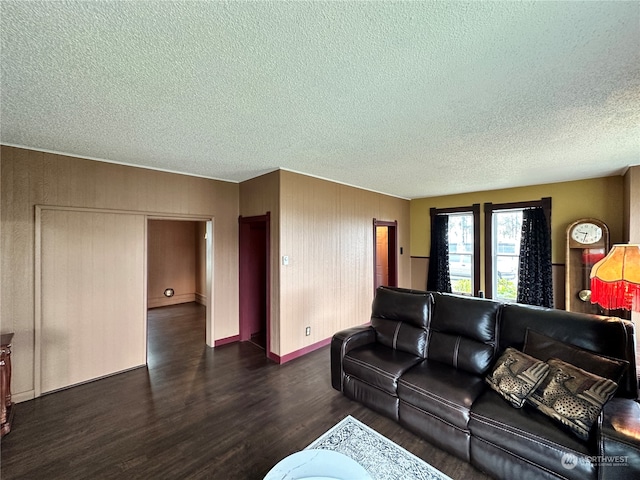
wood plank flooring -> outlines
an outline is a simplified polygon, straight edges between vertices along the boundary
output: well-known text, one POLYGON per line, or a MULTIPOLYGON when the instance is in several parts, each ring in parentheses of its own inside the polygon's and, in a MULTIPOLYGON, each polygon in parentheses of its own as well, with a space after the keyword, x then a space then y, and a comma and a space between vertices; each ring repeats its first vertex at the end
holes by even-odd
POLYGON ((278 365, 266 359, 264 351, 249 342, 232 344, 212 349, 205 346, 204 307, 194 303, 149 310, 148 320, 148 368, 143 367, 18 404, 12 432, 2 439, 0 473, 2 480, 19 479, 260 479, 282 458, 303 448, 347 415, 352 415, 455 479, 485 480, 489 478, 468 464, 432 446, 388 419, 346 398, 330 386, 329 351, 326 347, 283 365, 278 365))

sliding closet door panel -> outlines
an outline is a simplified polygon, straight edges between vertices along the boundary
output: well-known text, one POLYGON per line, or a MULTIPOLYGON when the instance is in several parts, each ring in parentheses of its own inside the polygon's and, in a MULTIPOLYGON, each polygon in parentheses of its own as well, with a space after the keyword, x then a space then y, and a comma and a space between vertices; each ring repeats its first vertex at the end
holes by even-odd
POLYGON ((41 213, 41 308, 40 343, 41 393, 47 392, 145 364, 146 360, 146 339, 144 278, 145 258, 145 217, 141 215, 86 211, 43 209, 41 213))

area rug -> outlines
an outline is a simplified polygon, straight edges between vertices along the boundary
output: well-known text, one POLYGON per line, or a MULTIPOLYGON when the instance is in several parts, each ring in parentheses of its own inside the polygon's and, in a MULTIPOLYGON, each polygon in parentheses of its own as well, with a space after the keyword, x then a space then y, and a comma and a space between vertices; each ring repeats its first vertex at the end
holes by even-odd
POLYGON ((349 456, 365 468, 374 480, 451 480, 450 478, 419 458, 351 416, 349 415, 309 445, 306 449, 325 449, 335 451, 349 456))

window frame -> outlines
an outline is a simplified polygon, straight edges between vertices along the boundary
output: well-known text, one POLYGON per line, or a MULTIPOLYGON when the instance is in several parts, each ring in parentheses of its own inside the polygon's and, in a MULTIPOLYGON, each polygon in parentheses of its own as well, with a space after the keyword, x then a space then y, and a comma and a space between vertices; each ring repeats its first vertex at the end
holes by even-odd
POLYGON ((469 206, 446 208, 438 208, 432 207, 430 210, 430 228, 433 232, 434 217, 438 215, 447 214, 471 213, 473 216, 473 239, 474 243, 473 250, 473 296, 478 296, 480 291, 480 277, 481 279, 480 269, 480 203, 469 206))
POLYGON ((494 204, 490 202, 484 203, 485 229, 485 297, 494 299, 493 290, 493 221, 493 213, 505 210, 522 210, 530 208, 542 207, 546 218, 550 236, 551 234, 551 211, 552 201, 551 197, 544 197, 539 200, 494 204))

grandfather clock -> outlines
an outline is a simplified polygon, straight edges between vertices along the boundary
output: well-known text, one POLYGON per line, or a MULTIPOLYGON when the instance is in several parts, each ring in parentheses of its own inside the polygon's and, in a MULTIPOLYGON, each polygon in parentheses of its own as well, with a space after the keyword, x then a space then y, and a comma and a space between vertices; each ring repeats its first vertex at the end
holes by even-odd
POLYGON ((590 271, 594 264, 605 256, 609 250, 609 230, 605 222, 592 218, 583 218, 575 221, 568 226, 566 234, 566 262, 565 307, 567 311, 596 314, 600 313, 599 306, 591 304, 590 271))

